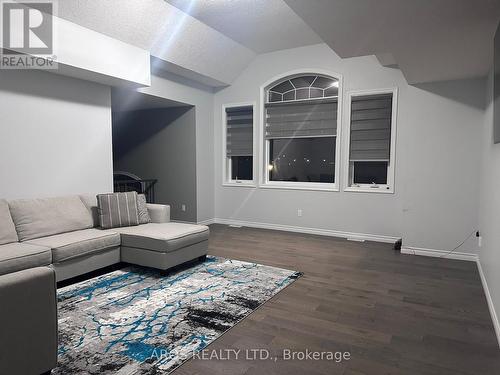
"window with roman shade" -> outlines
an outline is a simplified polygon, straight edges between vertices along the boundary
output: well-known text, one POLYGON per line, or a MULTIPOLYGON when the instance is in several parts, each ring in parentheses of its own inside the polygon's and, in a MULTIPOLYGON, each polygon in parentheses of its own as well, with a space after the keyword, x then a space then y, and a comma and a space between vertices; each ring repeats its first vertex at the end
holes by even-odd
POLYGON ((331 188, 336 182, 337 130, 339 83, 339 78, 316 74, 303 74, 288 77, 280 80, 268 86, 265 93, 264 114, 264 132, 266 172, 265 179, 266 184, 291 187, 296 186, 304 186, 317 187, 321 184, 328 184, 324 187, 331 188))
POLYGON ((336 136, 337 124, 337 99, 324 99, 322 100, 301 101, 293 103, 268 103, 266 106, 266 139, 283 138, 328 136, 332 137, 336 136))
POLYGON ((225 107, 226 131, 226 153, 227 175, 227 180, 234 181, 249 181, 253 180, 253 105, 244 105, 246 106, 225 107))
POLYGON ((392 152, 394 131, 394 109, 395 91, 387 92, 360 94, 350 95, 349 147, 349 180, 348 187, 355 188, 392 190, 392 179, 391 172, 393 168, 392 152))

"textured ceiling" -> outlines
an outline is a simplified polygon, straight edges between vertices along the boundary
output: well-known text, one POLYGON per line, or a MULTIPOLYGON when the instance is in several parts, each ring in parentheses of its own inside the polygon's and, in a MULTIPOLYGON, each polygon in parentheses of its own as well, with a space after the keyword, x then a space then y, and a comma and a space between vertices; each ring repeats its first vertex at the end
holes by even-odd
POLYGON ((58 0, 59 16, 83 26, 150 51, 158 69, 181 75, 213 87, 228 85, 236 78, 257 54, 325 42, 342 58, 375 54, 383 66, 399 67, 410 84, 485 76, 492 65, 492 40, 500 15, 500 0, 58 0))
POLYGON ((164 69, 174 66, 179 67, 175 74, 182 74, 194 79, 205 77, 205 83, 213 82, 213 86, 227 85, 233 81, 255 56, 254 52, 217 31, 162 0, 58 0, 58 16, 85 27, 147 50, 154 56, 166 62, 164 69))
POLYGON ((500 18, 500 0, 327 0, 285 0, 288 5, 342 58, 367 55, 380 55, 379 60, 391 61, 397 64, 410 83, 438 81, 486 76, 492 64, 492 43, 495 30, 500 18))
POLYGON ((165 0, 169 3, 198 19, 202 22, 257 53, 262 53, 314 44, 323 43, 322 39, 299 17, 287 6, 283 0, 184 0, 165 0))

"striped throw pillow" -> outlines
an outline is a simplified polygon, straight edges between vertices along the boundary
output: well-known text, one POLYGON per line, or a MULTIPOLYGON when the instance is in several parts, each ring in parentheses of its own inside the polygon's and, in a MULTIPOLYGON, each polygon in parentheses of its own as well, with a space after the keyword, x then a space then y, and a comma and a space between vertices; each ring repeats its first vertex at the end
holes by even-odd
POLYGON ((134 226, 139 225, 139 218, 137 202, 137 192, 125 192, 123 193, 119 193, 101 194, 97 195, 99 218, 100 226, 102 229, 106 229, 129 226, 134 226))
POLYGON ((144 194, 138 194, 137 196, 138 210, 139 220, 139 224, 146 224, 151 222, 151 220, 147 207, 147 203, 146 198, 144 194))

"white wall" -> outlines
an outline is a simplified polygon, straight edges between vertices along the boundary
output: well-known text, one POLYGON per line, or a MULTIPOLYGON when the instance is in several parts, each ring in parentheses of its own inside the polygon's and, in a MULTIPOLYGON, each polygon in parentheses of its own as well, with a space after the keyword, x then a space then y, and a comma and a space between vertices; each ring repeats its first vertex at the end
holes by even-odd
MULTIPOLYGON (((404 244, 410 246, 448 251, 454 248, 473 232, 478 229, 478 215, 481 138, 481 125, 484 118, 484 99, 485 80, 473 80, 453 81, 416 86, 406 86, 405 96, 401 95, 398 134, 398 163, 396 172, 402 199, 404 244)), ((473 236, 457 252, 475 253, 477 249, 477 239, 473 236)))
MULTIPOLYGON (((481 234, 483 238, 483 244, 479 251, 479 258, 489 289, 491 300, 498 313, 500 304, 500 223, 500 192, 499 188, 500 180, 500 144, 493 144, 493 71, 488 78, 487 99, 488 107, 487 107, 484 126, 482 134, 482 159, 480 201, 479 219, 481 234)), ((498 330, 498 321, 496 321, 497 336, 500 338, 500 333, 498 330)))
POLYGON ((92 193, 112 191, 112 165, 110 87, 44 72, 24 70, 0 71, 0 198, 18 198, 62 195, 86 192, 92 193))
MULTIPOLYGON (((212 90, 202 85, 194 83, 166 73, 164 76, 153 75, 151 87, 138 89, 137 91, 156 96, 165 98, 195 106, 196 128, 196 157, 197 221, 204 221, 214 218, 214 149, 213 104, 214 96, 212 90)), ((182 169, 182 164, 178 166, 182 169)))
MULTIPOLYGON (((483 120, 483 107, 484 86, 482 81, 452 82, 415 87, 408 85, 399 70, 381 67, 374 56, 346 59, 342 60, 324 44, 274 52, 258 56, 231 86, 215 94, 214 120, 215 124, 215 216, 219 218, 389 236, 403 237, 405 246, 448 250, 453 248, 478 226, 477 203, 479 184, 480 124, 483 120), (260 86, 274 77, 288 71, 307 68, 328 70, 342 74, 344 79, 344 95, 351 90, 399 87, 399 104, 397 134, 395 194, 387 194, 278 190, 222 186, 222 104, 252 101, 258 102, 256 113, 260 111, 260 86), (303 217, 297 217, 297 208, 303 209, 303 217)), ((475 252, 475 242, 471 239, 462 251, 475 252)), ((341 150, 344 158, 347 150, 341 150)))

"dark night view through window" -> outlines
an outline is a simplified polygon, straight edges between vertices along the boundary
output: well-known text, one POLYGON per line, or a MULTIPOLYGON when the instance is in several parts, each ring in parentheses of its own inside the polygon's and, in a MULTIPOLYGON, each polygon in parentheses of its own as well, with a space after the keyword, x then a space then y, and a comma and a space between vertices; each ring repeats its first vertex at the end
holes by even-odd
POLYGON ((335 164, 337 128, 337 104, 339 81, 334 78, 310 74, 290 77, 280 81, 268 89, 265 107, 265 140, 267 144, 268 181, 319 183, 335 183, 335 164))

